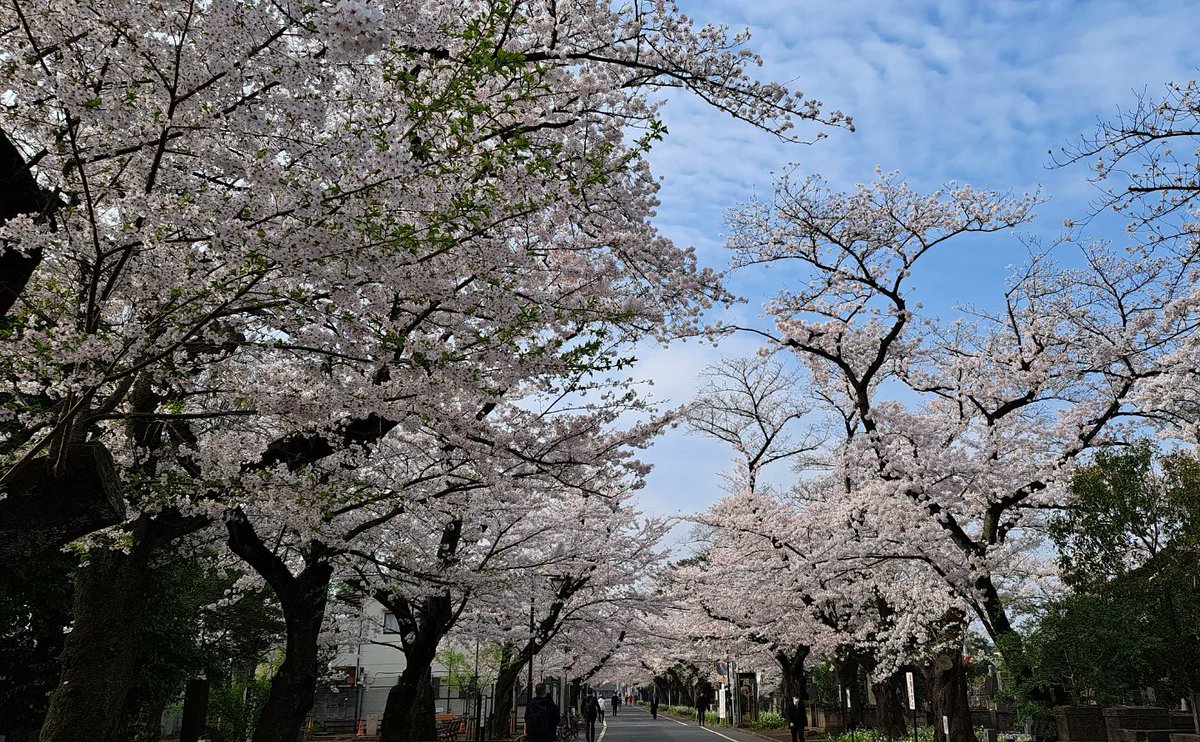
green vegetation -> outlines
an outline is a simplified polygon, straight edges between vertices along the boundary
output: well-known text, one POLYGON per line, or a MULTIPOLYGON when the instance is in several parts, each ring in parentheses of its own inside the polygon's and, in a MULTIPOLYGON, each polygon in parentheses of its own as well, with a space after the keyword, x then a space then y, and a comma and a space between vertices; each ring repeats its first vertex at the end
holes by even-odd
POLYGON ((787 723, 785 719, 778 714, 767 712, 760 712, 757 721, 750 726, 751 729, 766 731, 771 730, 787 729, 787 723))
POLYGON ((1104 705, 1143 702, 1143 689, 1151 689, 1158 700, 1179 699, 1200 686, 1200 591, 1196 579, 1196 565, 1200 559, 1200 460, 1185 452, 1161 453, 1145 441, 1099 452, 1093 464, 1080 470, 1073 479, 1068 507, 1050 522, 1050 533, 1059 550, 1061 574, 1074 593, 1043 608, 1026 643, 1037 674, 1031 682, 1055 689, 1060 697, 1071 703, 1095 702, 1104 705))

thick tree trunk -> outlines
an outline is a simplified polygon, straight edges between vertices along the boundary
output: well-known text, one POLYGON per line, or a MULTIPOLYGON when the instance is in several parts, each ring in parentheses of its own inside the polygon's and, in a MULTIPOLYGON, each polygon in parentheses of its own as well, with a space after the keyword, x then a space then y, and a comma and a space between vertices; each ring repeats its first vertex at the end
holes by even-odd
MULTIPOLYGON (((401 628, 401 643, 407 664, 397 684, 389 693, 381 727, 381 742, 415 742, 434 739, 436 735, 435 705, 431 685, 431 668, 440 642, 453 626, 458 613, 448 591, 413 601, 381 590, 375 597, 394 615, 401 628)), ((439 563, 448 568, 457 552, 462 532, 461 519, 445 525, 439 549, 439 563)))
POLYGON ((776 652, 775 659, 780 663, 784 698, 789 699, 797 695, 802 701, 807 699, 807 680, 805 672, 805 661, 810 652, 810 647, 802 644, 797 646, 790 652, 780 650, 776 652))
POLYGON ((905 679, 902 672, 896 672, 872 683, 872 689, 875 696, 878 716, 878 731, 889 740, 906 739, 908 735, 907 721, 905 715, 905 679))
POLYGON ((332 554, 328 547, 316 541, 309 542, 305 557, 305 568, 297 575, 293 575, 285 563, 263 543, 242 511, 236 509, 226 516, 230 548, 261 574, 276 593, 284 614, 286 634, 284 661, 275 673, 252 738, 253 742, 294 742, 313 704, 317 680, 320 673, 319 636, 323 621, 333 569, 330 561, 332 554))
MULTIPOLYGON (((380 732, 380 742, 422 742, 436 739, 435 701, 432 693, 431 668, 434 653, 430 651, 428 660, 406 665, 397 683, 389 692, 380 732)), ((406 661, 410 654, 406 653, 406 661)))
POLYGON ((13 475, 4 487, 7 496, 0 500, 0 569, 6 570, 99 529, 119 523, 126 517, 121 488, 110 453, 100 444, 77 444, 68 446, 64 462, 58 462, 58 471, 48 456, 34 459, 13 475))
POLYGON ((43 742, 72 742, 83 739, 93 742, 122 741, 118 729, 140 658, 146 599, 151 586, 151 559, 155 548, 204 527, 208 521, 202 517, 184 516, 173 510, 165 510, 154 516, 142 516, 130 526, 132 544, 128 553, 106 550, 95 550, 77 578, 73 610, 73 625, 63 651, 61 682, 53 695, 39 739, 43 742))
POLYGON ((253 742, 294 742, 313 704, 317 680, 320 673, 319 639, 333 567, 327 561, 309 564, 296 580, 297 585, 286 599, 281 598, 285 618, 286 636, 284 661, 272 678, 270 689, 252 738, 253 742))
POLYGON ((204 732, 206 724, 209 700, 210 681, 206 678, 189 680, 186 684, 179 742, 198 742, 204 732))
POLYGON ((843 653, 843 658, 838 661, 836 665, 842 697, 839 705, 847 710, 846 719, 846 729, 858 729, 862 725, 865 700, 862 696, 862 690, 859 684, 860 659, 856 651, 848 650, 843 653), (846 696, 848 690, 850 694, 849 703, 846 696))
MULTIPOLYGON (((19 214, 32 214, 37 222, 43 222, 50 217, 58 204, 40 188, 33 174, 21 154, 5 133, 0 129, 0 195, 0 226, 19 214)), ((23 251, 15 246, 0 240, 0 318, 6 317, 42 259, 41 247, 32 246, 23 251)))
POLYGON ((111 550, 95 550, 79 574, 74 603, 74 622, 63 652, 61 683, 51 698, 49 709, 39 737, 41 742, 126 742, 119 738, 121 717, 140 657, 140 646, 145 602, 150 580, 150 544, 136 536, 129 554, 111 550))
POLYGON ((487 721, 486 734, 488 739, 507 739, 510 735, 510 720, 513 709, 513 693, 525 664, 523 653, 515 653, 510 645, 505 648, 502 658, 501 668, 496 681, 492 709, 487 721))
POLYGON ((924 668, 934 717, 935 742, 977 742, 971 720, 967 689, 966 673, 963 665, 961 652, 956 644, 938 652, 924 668), (949 737, 944 732, 948 725, 949 737))

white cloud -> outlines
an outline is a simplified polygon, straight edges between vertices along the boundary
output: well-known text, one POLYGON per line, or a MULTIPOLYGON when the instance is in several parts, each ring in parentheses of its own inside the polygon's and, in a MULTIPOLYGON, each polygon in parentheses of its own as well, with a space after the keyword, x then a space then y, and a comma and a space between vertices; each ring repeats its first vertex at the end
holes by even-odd
MULTIPOLYGON (((899 169, 922 188, 953 179, 1020 193, 1041 184, 1050 198, 1030 231, 1055 236, 1064 218, 1084 216, 1095 191, 1086 181, 1086 168, 1050 169, 1047 151, 1061 147, 1132 101, 1136 91, 1159 92, 1164 81, 1194 77, 1200 58, 1194 39, 1195 8, 1173 0, 1071 2, 1067 0, 852 0, 797 2, 789 0, 682 0, 683 10, 698 21, 750 27, 756 36, 750 45, 766 57, 762 77, 792 81, 795 87, 855 116, 858 133, 832 132, 830 138, 811 146, 787 145, 688 98, 673 98, 664 115, 671 135, 652 152, 651 161, 663 184, 659 226, 677 242, 695 245, 704 263, 723 268, 723 212, 755 193, 769 194, 772 172, 798 161, 803 172, 820 172, 838 189, 872 178, 874 166, 899 169)), ((1026 249, 1011 235, 971 241, 937 256, 917 278, 927 305, 947 308, 967 301, 987 306, 1002 282, 1004 265, 1022 262, 1026 249)), ((721 495, 715 474, 729 459, 720 449, 675 432, 656 445, 647 458, 657 464, 642 502, 653 513, 702 509, 721 495)), ((747 337, 716 350, 693 345, 645 353, 637 375, 656 379, 658 392, 679 403, 691 396, 699 366, 720 356, 749 352, 756 343, 747 337)), ((738 316, 749 318, 787 275, 774 270, 737 278, 734 285, 751 303, 734 309, 738 316)), ((1113 221, 1101 221, 1098 228, 1113 230, 1113 221)))

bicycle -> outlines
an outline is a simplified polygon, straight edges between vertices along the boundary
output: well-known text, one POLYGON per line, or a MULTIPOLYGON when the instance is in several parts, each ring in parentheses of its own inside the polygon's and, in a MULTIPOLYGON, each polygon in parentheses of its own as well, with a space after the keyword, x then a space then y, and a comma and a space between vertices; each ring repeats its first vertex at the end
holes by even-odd
POLYGON ((569 715, 560 721, 558 726, 556 739, 560 742, 573 742, 578 739, 579 729, 578 725, 573 715, 569 715))

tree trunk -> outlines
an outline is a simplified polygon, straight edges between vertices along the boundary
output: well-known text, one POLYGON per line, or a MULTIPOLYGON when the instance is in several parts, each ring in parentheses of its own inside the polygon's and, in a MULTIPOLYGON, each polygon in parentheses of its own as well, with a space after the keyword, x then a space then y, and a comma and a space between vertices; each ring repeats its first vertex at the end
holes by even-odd
POLYGON ((940 650, 926 666, 925 671, 933 713, 934 742, 977 742, 972 724, 967 691, 966 675, 959 646, 955 644, 950 647, 940 650), (947 724, 949 729, 949 737, 943 732, 947 724))
POLYGON ((865 700, 862 696, 859 680, 860 659, 856 651, 852 649, 842 652, 843 656, 836 664, 842 698, 838 705, 846 710, 846 729, 858 729, 862 725, 865 700), (847 701, 847 690, 850 694, 850 702, 847 701))
POLYGON ((208 709, 210 681, 206 678, 189 680, 186 684, 179 742, 198 742, 205 729, 208 709))
POLYGON ((513 710, 513 693, 520 675, 525 666, 524 653, 514 653, 513 648, 509 646, 504 649, 501 666, 495 685, 495 694, 493 699, 492 710, 488 718, 486 733, 488 739, 507 739, 510 735, 509 721, 513 710))
POLYGON ((165 510, 154 516, 142 516, 130 526, 132 544, 128 553, 106 550, 95 550, 77 578, 73 610, 73 625, 63 650, 61 682, 53 695, 39 739, 43 742, 73 742, 84 739, 94 742, 127 742, 120 738, 119 726, 140 658, 146 599, 151 587, 151 558, 155 548, 204 527, 209 521, 201 517, 182 515, 176 510, 165 510))
POLYGON ((810 652, 810 647, 802 644, 796 646, 791 653, 781 650, 776 652, 775 657, 781 668, 781 673, 784 698, 789 699, 796 695, 803 701, 807 699, 807 681, 804 667, 806 659, 810 652))
POLYGON ((1006 667, 1016 681, 1017 687, 1025 688, 1025 699, 1047 709, 1068 703, 1068 699, 1061 686, 1052 687, 1034 682, 1035 673, 1025 650, 1023 638, 1012 626, 1005 607, 994 582, 989 575, 983 575, 975 580, 975 588, 983 598, 976 612, 1003 659, 1006 667))
MULTIPOLYGON (((428 660, 406 665, 397 683, 389 692, 380 731, 380 742, 420 742, 436 739, 435 700, 432 693, 431 670, 434 651, 430 651, 428 660)), ((406 652, 406 662, 409 656, 406 652)))
POLYGON ((7 496, 0 500, 0 569, 9 569, 99 529, 120 523, 125 517, 125 508, 119 480, 110 454, 102 445, 89 443, 68 445, 64 462, 58 465, 58 472, 49 457, 39 457, 24 465, 4 487, 7 496))
POLYGON ((284 660, 272 678, 270 689, 252 738, 253 742, 294 742, 313 704, 317 680, 320 673, 319 639, 333 567, 327 562, 319 561, 308 565, 296 580, 297 584, 293 593, 281 601, 284 610, 286 633, 284 660))
POLYGON ((129 554, 106 549, 93 551, 89 562, 79 573, 74 602, 74 623, 63 650, 61 683, 53 694, 39 738, 41 742, 126 742, 119 738, 121 717, 139 661, 145 600, 150 586, 150 545, 136 535, 129 554))
MULTIPOLYGON (((0 201, 0 226, 19 214, 32 214, 36 222, 43 223, 51 217, 58 203, 43 191, 18 149, 10 140, 5 132, 0 131, 0 193, 5 195, 0 201)), ((0 241, 0 318, 5 318, 42 260, 42 248, 35 245, 29 246, 23 251, 4 241, 0 241)))
MULTIPOLYGON (((439 644, 454 625, 457 613, 449 591, 431 595, 415 601, 380 590, 375 596, 396 618, 401 630, 401 642, 406 664, 397 684, 389 691, 381 727, 381 742, 414 742, 434 739, 436 735, 435 700, 432 695, 431 670, 439 644)), ((461 533, 462 521, 455 521, 444 528, 439 557, 445 567, 457 549, 461 533)))
POLYGON ((230 548, 262 575, 275 592, 284 613, 286 636, 284 660, 272 678, 269 692, 252 736, 253 742, 294 742, 313 704, 317 680, 320 673, 319 639, 333 570, 331 550, 320 542, 310 541, 305 554, 305 568, 297 575, 293 575, 287 565, 263 543, 242 511, 236 510, 227 514, 226 523, 230 548))
POLYGON ((889 740, 906 739, 908 735, 908 727, 905 713, 904 696, 906 683, 903 672, 895 672, 871 684, 875 697, 878 716, 878 731, 889 740))

